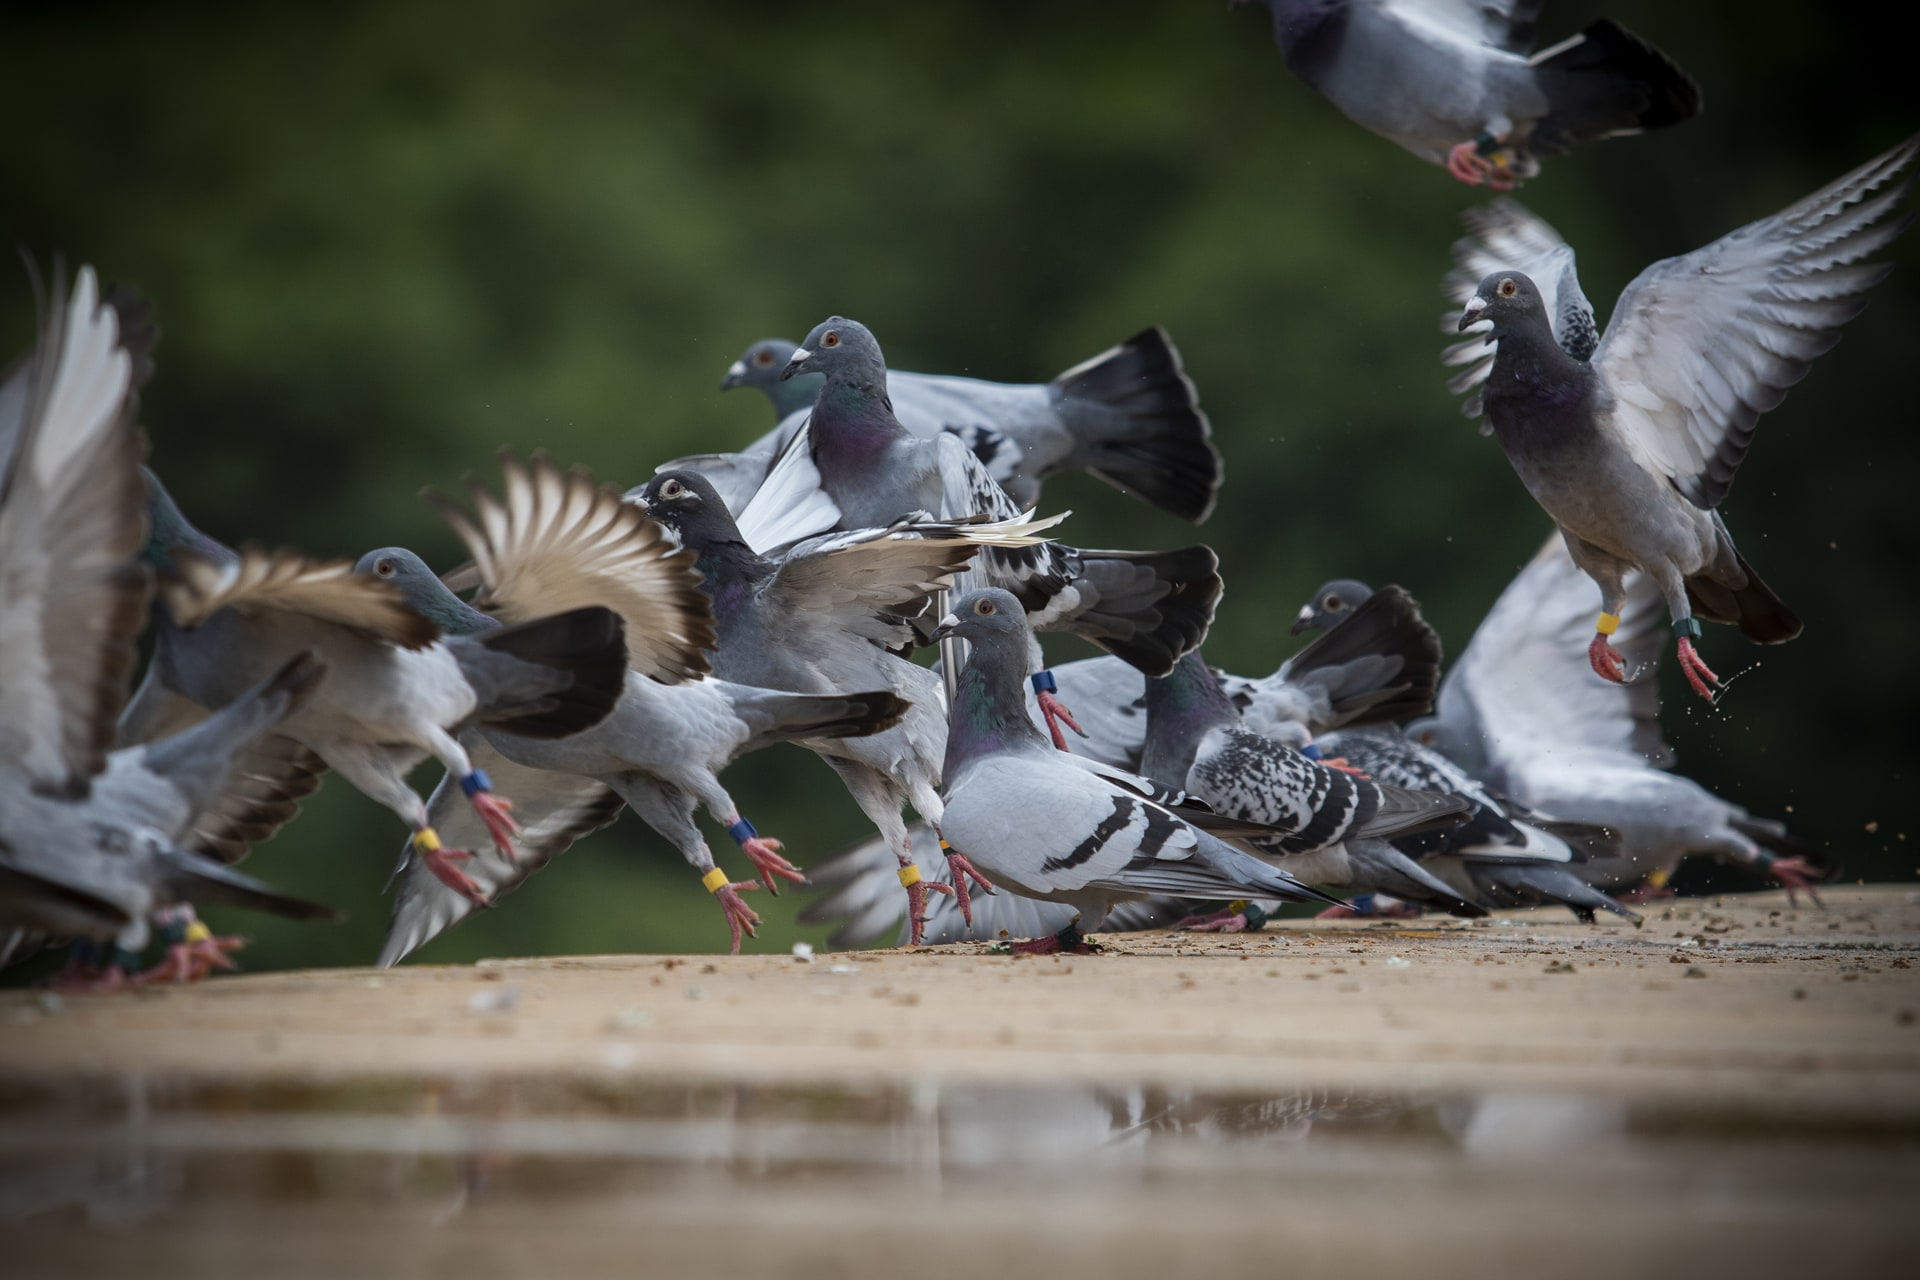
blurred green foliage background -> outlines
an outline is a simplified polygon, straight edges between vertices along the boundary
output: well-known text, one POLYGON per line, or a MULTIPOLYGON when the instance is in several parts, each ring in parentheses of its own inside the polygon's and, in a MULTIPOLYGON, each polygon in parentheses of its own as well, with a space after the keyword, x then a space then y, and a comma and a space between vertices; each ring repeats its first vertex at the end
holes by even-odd
MULTIPOLYGON (((166 334, 144 408, 155 466, 209 531, 347 556, 398 541, 447 566, 458 544, 415 497, 423 484, 452 485, 507 441, 633 484, 668 456, 745 443, 771 423, 756 393, 716 394, 723 368, 750 341, 845 313, 872 325, 896 367, 1035 382, 1153 322, 1172 330, 1211 414, 1230 478, 1203 538, 1219 548, 1229 589, 1207 654, 1237 672, 1268 671, 1293 649, 1284 624, 1319 580, 1344 574, 1407 585, 1455 650, 1547 528, 1496 449, 1460 417, 1442 382, 1439 282, 1462 208, 1484 198, 1352 125, 1285 72, 1262 14, 1219 3, 809 6, 388 2, 321 6, 12 4, 0 18, 0 114, 10 122, 0 172, 0 231, 43 261, 57 251, 149 291, 166 334)), ((1666 723, 1690 775, 1836 849, 1848 875, 1911 880, 1917 665, 1909 659, 1916 534, 1913 372, 1920 290, 1909 266, 1764 427, 1725 511, 1747 554, 1810 622, 1804 639, 1765 653, 1716 628, 1705 651, 1722 675, 1745 672, 1717 709, 1670 691, 1666 723)), ((1549 4, 1542 44, 1609 14, 1661 45, 1704 84, 1707 114, 1678 129, 1558 158, 1522 194, 1579 248, 1585 285, 1603 311, 1636 270, 1780 208, 1916 128, 1911 69, 1872 8, 1760 0, 1549 4)), ((439 962, 502 954, 717 949, 726 943, 719 913, 667 845, 630 816, 421 954, 439 962)), ((256 938, 247 967, 370 962, 387 919, 382 887, 404 835, 392 817, 335 780, 247 869, 352 912, 338 929, 215 915, 256 938)), ((747 812, 804 866, 864 835, 861 817, 822 763, 785 746, 741 761, 726 779, 747 812)), ((1195 532, 1079 476, 1048 486, 1080 545, 1177 545, 1195 532)), ((25 349, 34 319, 24 271, 0 268, 0 350, 25 349)), ((764 950, 792 942, 792 897, 762 898, 764 950)), ((742 862, 716 830, 722 863, 742 862)))

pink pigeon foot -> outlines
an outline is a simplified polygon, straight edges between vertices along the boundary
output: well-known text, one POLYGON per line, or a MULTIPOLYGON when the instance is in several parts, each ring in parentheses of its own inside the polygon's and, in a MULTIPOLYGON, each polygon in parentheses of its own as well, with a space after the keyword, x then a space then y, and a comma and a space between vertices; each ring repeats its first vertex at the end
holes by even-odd
POLYGON ((470 795, 471 804, 482 821, 495 845, 510 861, 517 862, 517 855, 512 838, 521 832, 520 825, 510 817, 513 806, 512 802, 487 790, 479 790, 470 795))
POLYGON ((221 970, 231 971, 238 968, 230 953, 244 948, 247 940, 239 935, 218 936, 206 931, 204 925, 198 925, 201 936, 169 944, 164 959, 157 965, 135 976, 133 980, 142 985, 158 982, 189 983, 200 981, 221 970))
POLYGON ((740 898, 740 892, 757 890, 761 887, 758 881, 727 883, 714 890, 714 896, 723 909, 731 937, 730 954, 739 954, 743 931, 746 936, 756 937, 761 918, 740 898))
POLYGON ((1648 875, 1643 881, 1617 896, 1617 900, 1629 905, 1640 905, 1660 899, 1677 896, 1669 883, 1670 873, 1664 870, 1658 870, 1648 875))
POLYGON ((1057 954, 1097 954, 1101 949, 1081 933, 1076 924, 1070 924, 1055 934, 1038 938, 1002 944, 995 950, 1004 949, 1004 953, 1016 956, 1039 956, 1057 954))
POLYGON ((1788 895, 1790 907, 1797 906, 1796 890, 1804 890, 1816 906, 1825 907, 1812 881, 1820 874, 1809 862, 1799 857, 1774 857, 1764 865, 1764 872, 1779 882, 1788 895))
POLYGON ((476 905, 490 905, 485 891, 461 869, 459 864, 475 857, 473 851, 443 847, 431 828, 424 828, 414 836, 414 846, 429 871, 444 884, 476 905))
POLYGON ((956 903, 968 928, 972 926, 969 879, 988 895, 995 895, 998 891, 973 865, 964 855, 954 850, 942 839, 941 847, 947 859, 956 903))
POLYGON ((1677 647, 1679 664, 1691 687, 1696 694, 1711 701, 1715 695, 1710 685, 1719 685, 1719 678, 1706 665, 1697 653, 1689 636, 1682 636, 1678 638, 1677 647))
POLYGON ((1235 933, 1259 929, 1268 919, 1267 914, 1255 905, 1248 903, 1230 907, 1211 914, 1185 917, 1171 926, 1177 930, 1202 932, 1235 933))
POLYGON ((779 853, 781 842, 770 838, 755 836, 742 842, 741 847, 763 878, 768 892, 777 896, 779 879, 783 878, 798 884, 808 884, 807 878, 803 872, 779 853))
POLYGON ((1495 171, 1495 166, 1480 155, 1478 140, 1470 140, 1457 145, 1449 151, 1446 167, 1450 174, 1463 183, 1476 186, 1486 184, 1495 171))
POLYGON ((1088 736, 1074 718, 1070 711, 1054 692, 1042 689, 1036 696, 1048 731, 1056 748, 1062 751, 1069 749, 1059 726, 1063 723, 1083 739, 1088 736))
POLYGON ((902 870, 902 882, 909 898, 909 946, 920 946, 924 937, 924 927, 928 920, 927 895, 930 891, 953 896, 956 890, 948 884, 927 882, 919 876, 917 866, 909 862, 902 870))
POLYGON ((46 985, 52 991, 70 994, 96 994, 120 990, 130 985, 130 974, 138 964, 137 956, 116 946, 103 946, 85 941, 76 941, 71 948, 68 965, 48 980, 46 985))
POLYGON ((1329 908, 1319 913, 1315 919, 1341 919, 1358 918, 1381 919, 1417 919, 1422 913, 1419 907, 1409 903, 1395 902, 1390 905, 1380 905, 1374 894, 1365 894, 1355 898, 1346 904, 1329 908))
POLYGON ((1589 661, 1594 672, 1602 678, 1613 683, 1625 683, 1624 659, 1611 645, 1606 634, 1596 632, 1589 646, 1589 661))

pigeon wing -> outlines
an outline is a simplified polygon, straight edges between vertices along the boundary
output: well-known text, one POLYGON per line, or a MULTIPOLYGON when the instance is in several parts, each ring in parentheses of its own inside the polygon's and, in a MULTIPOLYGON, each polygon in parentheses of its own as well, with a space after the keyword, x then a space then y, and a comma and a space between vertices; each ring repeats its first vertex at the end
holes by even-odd
POLYGON ((177 625, 191 630, 225 607, 245 615, 277 610, 344 627, 373 640, 412 650, 425 648, 440 638, 440 628, 408 606, 399 590, 391 584, 356 572, 350 560, 316 560, 293 551, 248 545, 229 564, 220 564, 187 548, 173 551, 174 572, 161 580, 160 598, 177 625))

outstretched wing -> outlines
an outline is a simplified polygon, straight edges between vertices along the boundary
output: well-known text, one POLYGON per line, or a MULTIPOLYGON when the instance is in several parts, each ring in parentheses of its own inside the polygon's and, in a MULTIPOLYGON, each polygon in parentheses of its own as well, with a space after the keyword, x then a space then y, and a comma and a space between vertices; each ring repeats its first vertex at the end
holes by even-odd
POLYGON ((1912 219, 1891 216, 1913 179, 1905 174, 1920 148, 1918 135, 1770 218, 1759 220, 1691 253, 1654 263, 1624 290, 1593 361, 1615 402, 1610 425, 1645 468, 1666 476, 1696 507, 1713 508, 1722 501, 1752 440, 1759 415, 1777 406, 1817 357, 1839 342, 1841 327, 1866 307, 1866 292, 1891 271, 1891 264, 1862 261, 1897 237, 1912 219))
POLYGON ((1536 21, 1544 0, 1374 0, 1380 8, 1394 13, 1409 24, 1443 29, 1472 42, 1517 55, 1526 55, 1532 46, 1536 21))
POLYGON ((229 564, 220 564, 187 548, 173 551, 174 572, 161 580, 160 597, 177 625, 194 628, 225 607, 246 615, 268 610, 300 615, 345 627, 374 640, 415 651, 438 641, 440 628, 408 606, 399 590, 388 582, 355 572, 353 563, 345 560, 316 560, 289 550, 268 550, 249 544, 229 564))

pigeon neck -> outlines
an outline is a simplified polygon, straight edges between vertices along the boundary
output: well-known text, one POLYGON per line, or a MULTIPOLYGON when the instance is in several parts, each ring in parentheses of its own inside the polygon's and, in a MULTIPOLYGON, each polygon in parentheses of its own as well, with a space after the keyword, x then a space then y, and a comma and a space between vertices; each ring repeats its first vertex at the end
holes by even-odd
POLYGON ((415 612, 433 622, 446 634, 460 636, 477 634, 497 629, 502 625, 498 620, 468 604, 443 586, 437 585, 422 592, 411 593, 407 603, 415 612))
POLYGON ((1335 61, 1344 38, 1349 18, 1346 0, 1269 0, 1275 40, 1290 71, 1309 85, 1317 87, 1335 61))
POLYGON ((155 476, 149 472, 145 474, 149 495, 149 539, 142 558, 151 566, 162 571, 172 569, 172 552, 182 549, 190 550, 216 565, 228 565, 237 562, 238 555, 223 544, 198 530, 188 522, 169 493, 155 476))
POLYGON ((1024 647, 1019 662, 992 640, 976 643, 956 682, 955 699, 950 715, 945 762, 945 777, 951 780, 964 762, 1021 747, 1052 750, 1046 739, 1038 732, 1027 715, 1023 687, 1024 647))
POLYGON ((816 374, 802 374, 789 379, 763 384, 761 388, 774 407, 778 420, 783 420, 794 413, 811 407, 818 398, 824 378, 816 374))
POLYGON ((1147 726, 1141 770, 1144 775, 1164 785, 1177 788, 1184 787, 1202 738, 1213 728, 1235 724, 1239 715, 1197 650, 1186 654, 1166 677, 1147 681, 1147 726))
POLYGON ((738 538, 737 530, 729 530, 729 536, 706 542, 687 541, 697 554, 695 567, 702 576, 702 588, 711 600, 716 623, 724 642, 730 623, 744 612, 752 597, 755 587, 773 571, 774 566, 738 538))
POLYGON ((885 388, 883 375, 880 383, 854 376, 829 376, 821 390, 810 421, 810 436, 816 464, 826 469, 869 466, 907 433, 898 421, 885 388))
POLYGON ((1591 366, 1567 354, 1554 339, 1544 317, 1530 317, 1498 337, 1494 361, 1489 373, 1484 397, 1487 401, 1522 400, 1570 408, 1585 396, 1590 386, 1591 366))

